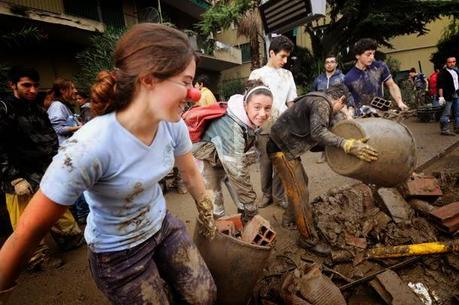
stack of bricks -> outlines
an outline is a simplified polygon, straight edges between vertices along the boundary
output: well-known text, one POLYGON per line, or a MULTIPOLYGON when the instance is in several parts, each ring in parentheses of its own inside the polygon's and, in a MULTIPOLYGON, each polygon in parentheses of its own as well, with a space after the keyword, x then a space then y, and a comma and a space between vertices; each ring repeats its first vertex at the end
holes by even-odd
POLYGON ((276 233, 272 229, 269 222, 259 215, 256 215, 247 223, 242 232, 242 240, 249 243, 258 245, 263 246, 271 246, 276 238, 276 233))
POLYGON ((434 220, 440 229, 446 232, 454 235, 459 232, 459 202, 455 202, 438 208, 433 209, 430 213, 433 217, 434 220))

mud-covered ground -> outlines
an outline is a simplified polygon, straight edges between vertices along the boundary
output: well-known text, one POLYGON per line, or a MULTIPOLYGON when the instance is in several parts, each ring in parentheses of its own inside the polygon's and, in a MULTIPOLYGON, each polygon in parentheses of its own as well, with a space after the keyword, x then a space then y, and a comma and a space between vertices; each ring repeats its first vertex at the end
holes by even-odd
MULTIPOLYGON (((82 304, 109 304, 96 287, 91 277, 88 266, 86 248, 82 248, 62 254, 67 264, 58 269, 39 273, 32 273, 24 272, 18 282, 18 286, 10 300, 10 305, 59 304, 73 305, 82 304)), ((280 227, 280 223, 283 211, 280 207, 274 205, 260 210, 260 214, 270 221, 277 234, 277 241, 271 258, 270 265, 275 270, 267 269, 265 274, 273 273, 272 279, 279 278, 284 271, 308 260, 322 260, 295 246, 297 233, 280 227)), ((419 123, 412 119, 407 124, 415 136, 418 152, 418 166, 435 156, 458 141, 459 137, 440 137, 437 123, 419 123)), ((445 292, 453 282, 450 278, 444 278, 438 275, 444 273, 443 269, 453 270, 443 256, 434 256, 422 260, 422 263, 413 264, 408 268, 404 268, 397 271, 404 281, 414 278, 430 287, 435 285, 444 286, 445 292)), ((333 173, 326 164, 316 164, 320 154, 314 153, 308 153, 303 156, 303 162, 310 179, 311 199, 333 188, 339 187, 357 182, 355 180, 340 176, 333 173)), ((182 195, 171 192, 166 195, 168 207, 172 213, 184 221, 192 235, 196 213, 193 201, 188 194, 182 195)), ((378 298, 368 286, 363 285, 345 292, 349 304, 382 304, 378 298)), ((378 264, 368 261, 360 264, 355 268, 343 267, 337 268, 346 276, 355 278, 382 267, 378 264)), ((459 151, 457 147, 447 158, 431 165, 425 172, 436 171, 459 164, 459 151)), ((255 189, 259 194, 259 171, 255 165, 252 170, 255 189)), ((230 200, 229 194, 225 193, 226 206, 228 214, 234 213, 236 209, 230 200)), ((271 288, 268 284, 276 281, 262 282, 261 295, 269 294, 271 288)), ((457 280, 459 271, 455 270, 452 278, 457 280)), ((335 282, 340 285, 345 283, 341 281, 335 282)))

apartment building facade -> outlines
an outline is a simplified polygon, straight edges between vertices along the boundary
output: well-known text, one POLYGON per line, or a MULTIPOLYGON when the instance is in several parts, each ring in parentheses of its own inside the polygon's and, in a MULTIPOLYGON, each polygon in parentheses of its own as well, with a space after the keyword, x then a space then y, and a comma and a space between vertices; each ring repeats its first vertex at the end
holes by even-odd
POLYGON ((6 56, 2 56, 1 63, 9 65, 19 64, 35 67, 41 74, 41 83, 43 89, 49 88, 57 76, 71 78, 81 69, 75 62, 75 55, 88 46, 90 37, 96 33, 104 32, 108 26, 119 28, 128 28, 134 24, 141 22, 160 22, 172 24, 177 28, 186 32, 195 48, 201 55, 201 60, 199 64, 197 73, 207 73, 215 83, 211 84, 216 87, 221 71, 241 65, 241 52, 239 48, 235 48, 224 42, 217 41, 215 49, 210 52, 206 49, 206 40, 200 37, 193 31, 195 24, 199 22, 201 15, 212 4, 204 0, 85 0, 81 1, 65 0, 0 0, 0 25, 13 31, 18 30, 29 25, 37 28, 47 37, 42 43, 32 49, 24 48, 6 56))

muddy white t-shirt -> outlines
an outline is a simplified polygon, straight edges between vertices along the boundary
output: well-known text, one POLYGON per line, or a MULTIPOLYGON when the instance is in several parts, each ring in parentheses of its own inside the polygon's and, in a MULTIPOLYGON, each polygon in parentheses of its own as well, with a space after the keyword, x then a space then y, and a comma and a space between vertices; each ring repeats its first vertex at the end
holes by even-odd
POLYGON ((81 193, 86 190, 85 194, 90 210, 85 231, 85 239, 92 252, 102 252, 117 251, 131 248, 145 241, 159 230, 166 213, 165 199, 158 183, 173 168, 175 156, 179 156, 191 151, 192 145, 186 125, 182 120, 176 123, 160 122, 155 139, 151 145, 145 145, 118 122, 114 112, 94 119, 85 125, 69 139, 63 143, 46 172, 40 184, 41 190, 47 197, 58 204, 67 205, 73 204, 81 193))

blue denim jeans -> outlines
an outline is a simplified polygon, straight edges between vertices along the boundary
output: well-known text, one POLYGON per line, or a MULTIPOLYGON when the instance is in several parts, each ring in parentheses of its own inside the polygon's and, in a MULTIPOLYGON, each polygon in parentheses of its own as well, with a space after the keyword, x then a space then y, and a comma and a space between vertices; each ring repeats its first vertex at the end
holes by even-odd
POLYGON ((186 231, 185 224, 167 212, 160 231, 144 242, 132 248, 120 251, 101 253, 96 253, 89 251, 89 257, 90 269, 97 286, 114 305, 137 305, 154 304, 169 305, 172 298, 178 304, 207 305, 214 304, 216 297, 216 288, 213 278, 199 252, 186 231))
POLYGON ((440 125, 442 130, 447 130, 448 128, 449 119, 450 119, 452 112, 454 112, 454 120, 456 128, 459 128, 459 97, 455 96, 452 100, 446 102, 446 104, 441 117, 440 120, 440 125))

